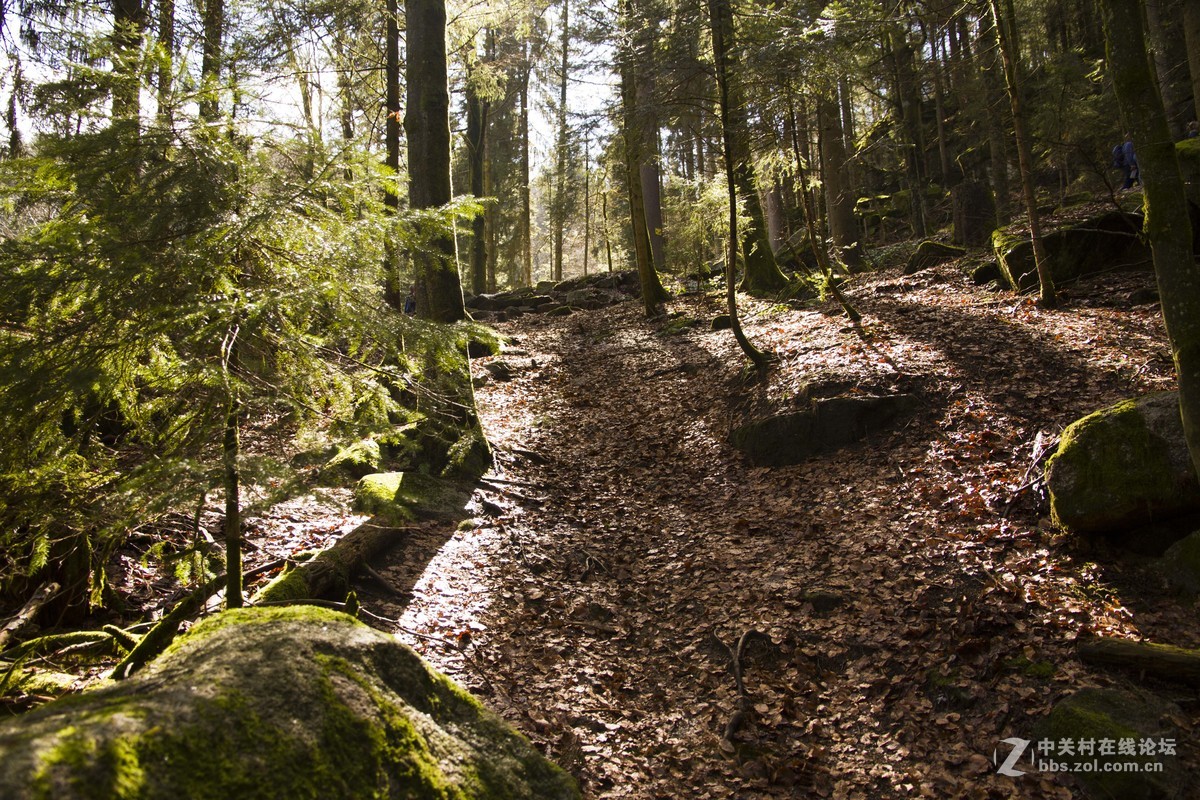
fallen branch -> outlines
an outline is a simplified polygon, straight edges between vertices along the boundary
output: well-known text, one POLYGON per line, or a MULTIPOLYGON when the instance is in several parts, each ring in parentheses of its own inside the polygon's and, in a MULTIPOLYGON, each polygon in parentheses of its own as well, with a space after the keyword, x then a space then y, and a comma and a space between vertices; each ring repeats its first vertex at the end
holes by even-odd
POLYGON ((762 636, 757 630, 748 629, 740 637, 735 648, 729 648, 732 669, 738 694, 738 707, 732 715, 723 732, 720 743, 722 750, 731 753, 736 752, 736 747, 733 742, 733 738, 744 722, 751 708, 750 701, 745 689, 742 662, 746 647, 751 637, 755 635, 762 636))
POLYGON ((1194 685, 1200 683, 1200 650, 1182 648, 1169 645, 1107 637, 1084 640, 1077 645, 1077 652, 1082 662, 1098 666, 1129 669, 1160 678, 1194 685))
POLYGON ((4 650, 10 640, 19 639, 33 623, 34 619, 43 607, 58 594, 60 587, 58 583, 52 582, 46 582, 39 587, 20 610, 0 631, 0 651, 4 650))
POLYGON ((113 637, 105 631, 76 631, 65 633, 53 634, 32 639, 15 646, 0 654, 0 660, 18 660, 24 657, 43 656, 60 652, 66 649, 81 646, 92 646, 111 642, 113 637))

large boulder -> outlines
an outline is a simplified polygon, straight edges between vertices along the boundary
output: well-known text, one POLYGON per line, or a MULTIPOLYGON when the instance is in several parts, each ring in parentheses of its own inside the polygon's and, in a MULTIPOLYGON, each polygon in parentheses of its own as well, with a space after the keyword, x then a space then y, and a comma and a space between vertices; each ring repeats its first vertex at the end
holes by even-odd
POLYGON ((938 242, 933 240, 926 240, 921 242, 917 248, 909 258, 903 270, 903 274, 911 275, 923 270, 965 255, 967 251, 963 248, 938 242))
POLYGON ((1178 708, 1147 692, 1089 688, 1064 698, 1032 729, 1033 739, 1028 746, 1030 757, 1042 773, 1064 773, 1082 785, 1084 796, 1092 800, 1167 800, 1184 797, 1185 778, 1175 749, 1181 744, 1180 729, 1172 720, 1182 715, 1178 708))
MULTIPOLYGON (((1152 265, 1150 250, 1139 237, 1143 220, 1142 215, 1113 211, 1070 227, 1048 233, 1044 238, 1050 272, 1056 284, 1063 284, 1083 276, 1118 269, 1149 269, 1152 265)), ((1031 240, 1022 236, 1015 236, 998 229, 993 235, 993 249, 1006 281, 1015 291, 1030 291, 1039 286, 1031 240)))
POLYGON ((354 486, 354 509, 397 524, 419 518, 452 518, 461 515, 471 493, 456 482, 437 478, 413 471, 370 474, 364 477, 354 486))
POLYGON ((758 466, 781 466, 800 463, 814 456, 834 451, 887 429, 918 404, 913 395, 899 394, 894 395, 853 397, 848 396, 820 399, 804 410, 782 414, 751 422, 736 428, 731 433, 731 443, 758 466))
POLYGON ((574 781, 465 691, 426 664, 409 647, 342 614, 309 607, 231 610, 203 622, 135 677, 50 704, 0 724, 0 796, 8 800, 110 798, 180 799, 401 798, 442 800, 476 798, 579 798, 574 781))
POLYGON ((1177 392, 1165 392, 1124 401, 1086 416, 1068 426, 1054 455, 1047 462, 1045 475, 1054 522, 1070 531, 1084 533, 1110 533, 1146 525, 1200 510, 1200 488, 1183 435, 1177 392))

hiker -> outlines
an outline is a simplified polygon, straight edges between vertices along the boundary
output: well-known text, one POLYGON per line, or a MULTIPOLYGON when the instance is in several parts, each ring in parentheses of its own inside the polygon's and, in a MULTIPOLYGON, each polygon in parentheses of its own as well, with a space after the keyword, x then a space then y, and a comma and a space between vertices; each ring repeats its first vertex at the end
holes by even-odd
POLYGON ((1113 167, 1122 170, 1124 177, 1122 192, 1131 189, 1134 184, 1140 184, 1138 165, 1131 134, 1126 134, 1125 141, 1121 144, 1114 146, 1112 153, 1113 167))
POLYGON ((416 297, 416 288, 414 284, 413 286, 410 286, 409 292, 404 301, 403 313, 407 315, 415 315, 417 302, 416 297))

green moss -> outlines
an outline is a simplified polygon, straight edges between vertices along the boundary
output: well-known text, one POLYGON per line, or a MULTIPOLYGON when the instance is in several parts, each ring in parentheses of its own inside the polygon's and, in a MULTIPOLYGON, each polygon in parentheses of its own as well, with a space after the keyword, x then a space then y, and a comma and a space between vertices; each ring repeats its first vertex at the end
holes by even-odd
POLYGON ((1017 657, 1006 659, 1002 663, 1003 667, 1009 671, 1018 673, 1026 677, 1044 680, 1052 678, 1056 672, 1056 668, 1053 663, 1045 661, 1032 661, 1023 655, 1017 657))
POLYGON ((452 681, 427 667, 410 649, 340 613, 314 608, 289 607, 228 611, 196 627, 143 674, 84 696, 74 705, 54 703, 21 719, 21 725, 0 725, 0 748, 6 769, 0 774, 0 796, 7 798, 163 798, 197 800, 247 799, 404 798, 411 800, 471 800, 475 798, 572 799, 580 796, 572 781, 452 681))
POLYGON ((1055 523, 1069 530, 1086 531, 1101 530, 1114 524, 1150 522, 1151 509, 1171 507, 1180 497, 1180 480, 1170 458, 1168 443, 1151 431, 1139 401, 1129 400, 1098 411, 1068 426, 1054 455, 1047 461, 1046 478, 1050 492, 1051 514, 1055 523))
MULTIPOLYGON (((461 513, 468 498, 464 491, 454 482, 411 472, 380 473, 366 476, 355 487, 354 506, 356 510, 376 515, 389 522, 398 523, 421 517, 451 516, 461 513)), ((477 455, 472 458, 482 458, 477 455)))

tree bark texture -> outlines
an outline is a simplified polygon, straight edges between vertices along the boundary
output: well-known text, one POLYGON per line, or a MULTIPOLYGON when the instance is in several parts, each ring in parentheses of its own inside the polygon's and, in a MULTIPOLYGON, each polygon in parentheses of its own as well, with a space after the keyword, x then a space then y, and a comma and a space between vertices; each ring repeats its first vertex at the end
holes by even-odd
POLYGON ((1102 4, 1108 47, 1108 60, 1119 104, 1136 143, 1140 177, 1143 187, 1145 207, 1144 231, 1152 251, 1164 316, 1180 390, 1180 404, 1185 436, 1193 463, 1200 468, 1200 273, 1192 247, 1192 232, 1184 184, 1162 102, 1152 76, 1146 50, 1139 0, 1105 0, 1102 4))
POLYGON ((751 157, 749 127, 743 95, 740 88, 733 15, 730 0, 709 0, 708 4, 718 87, 721 98, 722 131, 725 144, 725 157, 729 162, 727 172, 733 190, 740 196, 749 221, 745 236, 746 242, 743 248, 745 267, 741 288, 747 292, 770 293, 779 291, 787 285, 787 279, 780 270, 771 250, 764 214, 755 183, 755 175, 751 157))
MULTIPOLYGON (((407 40, 406 82, 407 102, 404 124, 408 144, 409 200, 413 210, 437 209, 451 201, 449 94, 447 74, 446 13, 444 0, 406 0, 407 40)), ((455 243, 448 225, 441 230, 427 231, 427 238, 413 255, 418 279, 417 310, 418 316, 438 322, 456 322, 466 317, 462 290, 455 260, 455 243)))
POLYGON ((1042 234, 1033 179, 1034 165, 1030 140, 1027 132, 1020 74, 1019 54, 1012 26, 1015 20, 1012 1, 1006 0, 1006 13, 1001 13, 999 0, 990 0, 1012 113, 1022 181, 1022 190, 1032 242, 1036 269, 1039 279, 1039 301, 1044 308, 1053 308, 1057 305, 1056 289, 1049 269, 1048 258, 1042 234))

